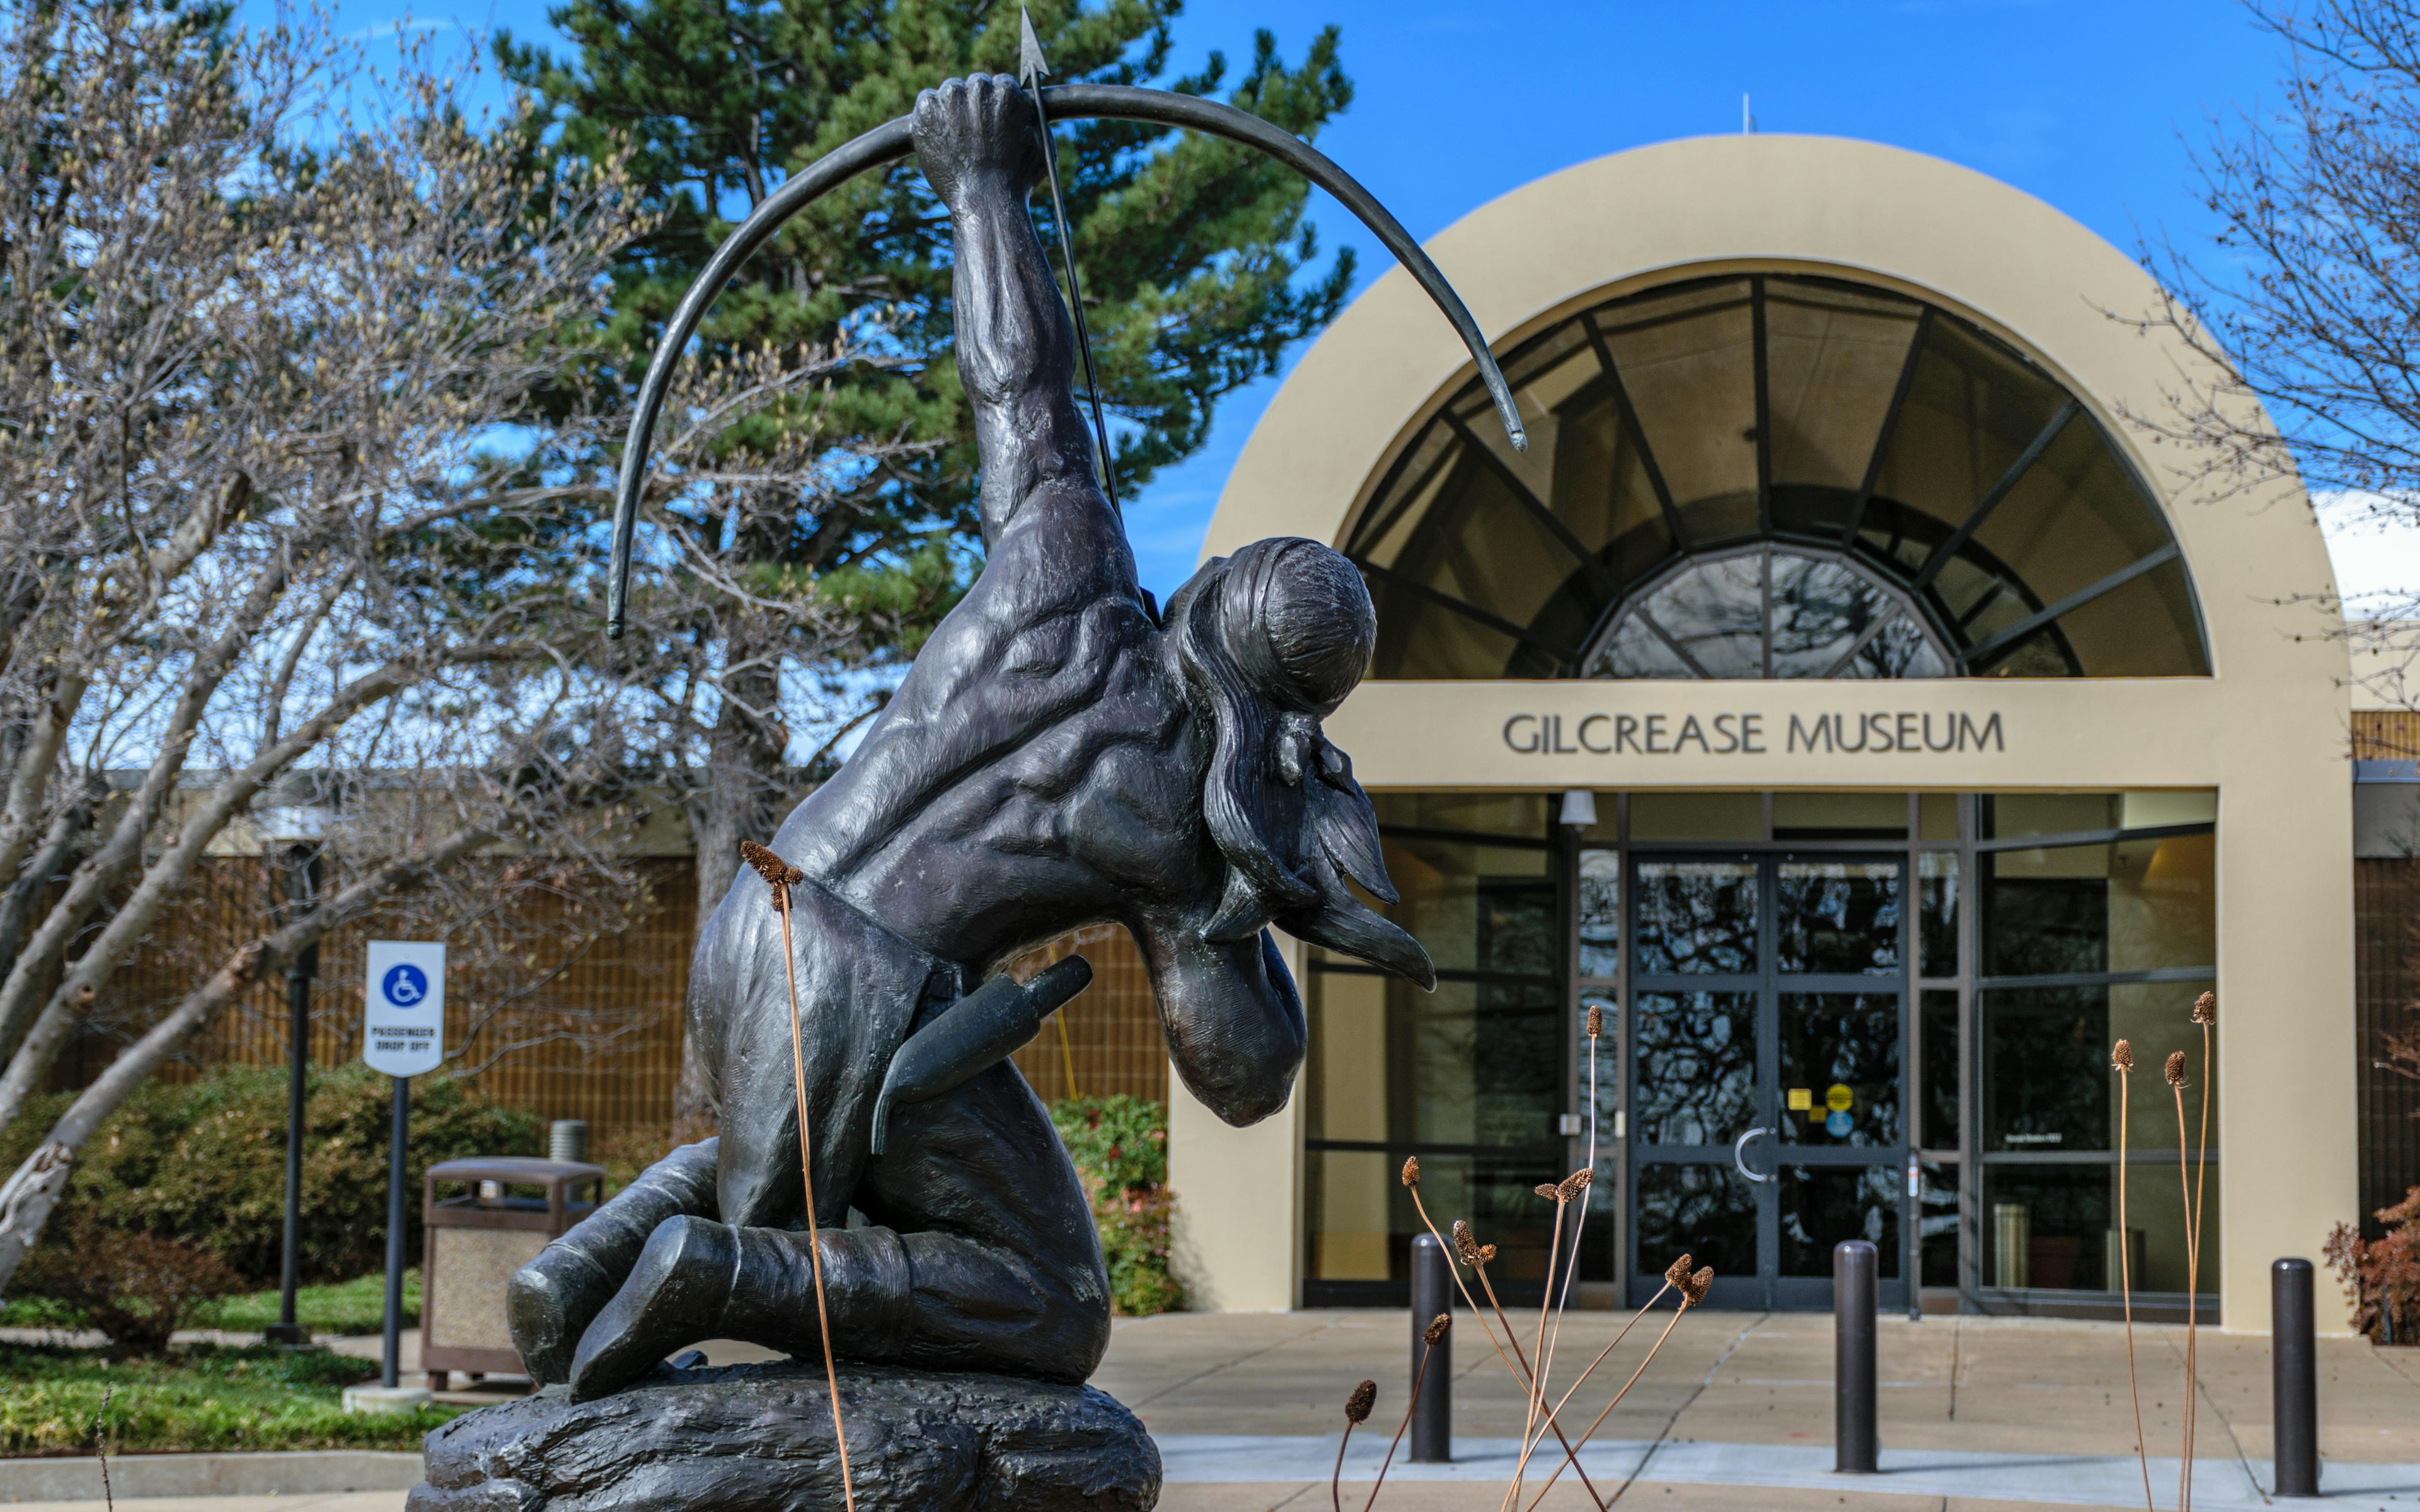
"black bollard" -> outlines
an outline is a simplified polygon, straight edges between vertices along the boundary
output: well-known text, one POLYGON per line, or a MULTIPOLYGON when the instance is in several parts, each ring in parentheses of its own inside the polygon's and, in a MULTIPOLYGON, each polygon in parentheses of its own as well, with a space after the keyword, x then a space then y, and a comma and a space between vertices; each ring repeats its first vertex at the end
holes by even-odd
POLYGON ((1433 1235, 1424 1233, 1413 1237, 1410 1255, 1411 1313, 1411 1381, 1417 1382, 1418 1395, 1411 1408, 1411 1463, 1449 1463, 1452 1460, 1450 1418, 1451 1334, 1432 1349, 1424 1340, 1424 1332, 1438 1314, 1451 1314, 1454 1287, 1451 1257, 1433 1235))
POLYGON ((1876 1316, 1878 1302, 1878 1255, 1875 1245, 1866 1241, 1845 1241, 1834 1246, 1834 1276, 1836 1321, 1836 1473, 1870 1473, 1878 1472, 1878 1435, 1876 1422, 1876 1316))
POLYGON ((2303 1258, 2280 1258, 2272 1264, 2273 1386, 2275 1495, 2282 1497, 2316 1497, 2319 1494, 2317 1429, 2314 1273, 2312 1263, 2303 1258))

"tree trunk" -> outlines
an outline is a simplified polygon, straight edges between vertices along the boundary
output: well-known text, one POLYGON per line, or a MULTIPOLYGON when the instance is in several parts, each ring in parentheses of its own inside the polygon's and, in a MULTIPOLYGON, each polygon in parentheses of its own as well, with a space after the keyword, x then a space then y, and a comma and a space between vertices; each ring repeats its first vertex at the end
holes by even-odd
MULTIPOLYGON (((699 937, 731 887, 739 868, 738 844, 743 841, 769 843, 783 814, 786 732, 780 722, 781 696, 774 648, 753 645, 756 615, 748 614, 735 625, 730 659, 744 670, 724 678, 716 720, 707 733, 707 756, 701 778, 687 805, 694 845, 699 937)), ((675 1142, 691 1142, 714 1133, 719 1118, 704 1065, 685 1029, 674 1112, 675 1142)))

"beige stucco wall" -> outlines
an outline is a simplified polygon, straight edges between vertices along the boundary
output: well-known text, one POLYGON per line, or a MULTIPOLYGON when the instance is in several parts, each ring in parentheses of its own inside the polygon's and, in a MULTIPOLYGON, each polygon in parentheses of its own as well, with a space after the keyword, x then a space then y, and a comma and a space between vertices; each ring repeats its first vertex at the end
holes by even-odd
MULTIPOLYGON (((2356 1211, 2348 658, 2318 610, 2292 598, 2330 593, 2334 582, 2315 517, 2297 488, 2233 495, 2188 482, 2189 457, 2148 440, 2120 412, 2158 413, 2185 351, 2111 318, 2153 308, 2155 288, 2126 255, 2039 200, 1950 163, 1867 143, 1761 135, 1673 142, 1578 164, 1482 207, 1435 238, 1429 249, 1499 350, 1586 302, 1691 270, 1827 270, 1900 288, 1963 313, 2040 359, 2098 413, 2163 498, 2201 599, 2216 675, 2171 681, 1367 683, 1327 724, 1372 788, 1873 787, 1947 789, 2215 787, 2220 792, 2219 883, 2224 1319, 2230 1330, 2266 1331, 2269 1261, 2317 1253, 2329 1227, 2356 1211), (1517 714, 1562 716, 1562 745, 1577 747, 1587 716, 1712 717, 1761 713, 1764 751, 1516 753, 1504 727, 1517 714), (1914 714, 1920 742, 1924 716, 2000 719, 2000 740, 1981 749, 1813 754, 1788 749, 1789 722, 1837 713, 1914 714)), ((1468 360, 1446 323, 1398 270, 1374 284, 1306 354, 1268 409, 1231 474, 1205 544, 1205 556, 1271 533, 1337 542, 1395 450, 1468 373, 1468 360)), ((1299 1261, 1299 1132, 1294 1110, 1256 1131, 1226 1131, 1181 1095, 1171 1119, 1172 1164, 1204 1305, 1264 1307, 1289 1304, 1299 1261), (1282 1266, 1267 1251, 1281 1225, 1294 1242, 1282 1266)))

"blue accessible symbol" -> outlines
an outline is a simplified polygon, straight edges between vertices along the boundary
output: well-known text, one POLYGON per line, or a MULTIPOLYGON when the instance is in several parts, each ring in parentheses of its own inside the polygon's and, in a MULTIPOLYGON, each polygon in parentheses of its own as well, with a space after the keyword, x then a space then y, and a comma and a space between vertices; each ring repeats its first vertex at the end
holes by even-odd
POLYGON ((1854 1125, 1852 1115, 1847 1110, 1834 1110, 1829 1113, 1824 1121, 1827 1134, 1834 1137, 1844 1137, 1852 1132, 1854 1125))
POLYGON ((427 982, 425 973, 417 966, 402 963, 391 968, 382 980, 381 990, 387 1001, 397 1007, 411 1008, 426 999, 427 994, 427 982))

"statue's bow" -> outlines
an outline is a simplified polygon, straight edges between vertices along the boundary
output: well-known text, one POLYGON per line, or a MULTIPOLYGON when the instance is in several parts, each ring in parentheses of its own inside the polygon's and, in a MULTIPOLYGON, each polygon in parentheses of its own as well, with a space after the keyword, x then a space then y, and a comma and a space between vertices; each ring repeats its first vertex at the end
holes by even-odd
MULTIPOLYGON (((1468 347, 1515 450, 1526 449, 1526 434, 1508 387, 1473 316, 1431 259, 1388 210, 1331 160, 1289 132, 1238 108, 1203 98, 1134 86, 1079 84, 1049 85, 1038 91, 1052 118, 1108 117, 1189 128, 1249 146, 1296 170, 1348 208, 1374 233, 1442 310, 1468 347)), ((620 468, 612 542, 608 636, 618 639, 625 629, 631 551, 640 494, 656 421, 681 354, 712 301, 746 259, 787 220, 854 176, 908 157, 913 150, 910 117, 903 116, 857 137, 788 178, 723 242, 682 299, 656 350, 642 383, 620 468)))

